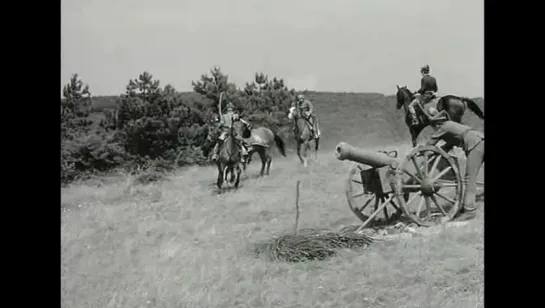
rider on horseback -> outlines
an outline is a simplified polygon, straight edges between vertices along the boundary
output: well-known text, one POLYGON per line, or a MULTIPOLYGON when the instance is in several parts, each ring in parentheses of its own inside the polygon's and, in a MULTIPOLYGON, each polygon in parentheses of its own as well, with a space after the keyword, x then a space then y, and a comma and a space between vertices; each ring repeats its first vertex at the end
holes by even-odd
MULTIPOLYGON (((226 107, 227 111, 226 113, 222 115, 217 129, 221 132, 218 137, 214 148, 213 153, 212 160, 217 160, 219 156, 219 152, 220 146, 227 136, 228 130, 234 122, 240 121, 246 126, 250 129, 250 124, 246 121, 240 118, 238 113, 234 113, 234 105, 229 102, 226 107)), ((247 148, 242 136, 236 134, 235 138, 241 150, 241 162, 244 163, 245 159, 248 154, 247 148)))
POLYGON ((292 108, 294 107, 301 111, 301 116, 309 123, 311 134, 317 138, 319 138, 320 134, 320 130, 319 130, 317 121, 316 116, 314 112, 313 104, 308 100, 304 98, 303 94, 298 94, 296 97, 296 101, 292 104, 292 108))
POLYGON ((417 115, 414 106, 419 103, 421 107, 435 97, 435 93, 438 91, 437 82, 435 78, 429 75, 430 71, 429 65, 426 65, 421 68, 422 79, 421 80, 421 87, 416 93, 421 95, 415 95, 414 99, 408 107, 412 120, 412 124, 415 125, 419 124, 417 115))

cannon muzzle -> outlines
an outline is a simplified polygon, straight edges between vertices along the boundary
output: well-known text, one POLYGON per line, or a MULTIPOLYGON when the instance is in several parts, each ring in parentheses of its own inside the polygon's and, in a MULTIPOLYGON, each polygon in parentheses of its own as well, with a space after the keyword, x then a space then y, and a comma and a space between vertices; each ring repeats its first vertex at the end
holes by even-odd
POLYGON ((353 146, 344 142, 340 142, 335 149, 335 154, 338 160, 347 160, 371 166, 371 167, 378 168, 386 166, 397 167, 398 163, 397 159, 386 154, 381 152, 375 151, 364 150, 353 146))

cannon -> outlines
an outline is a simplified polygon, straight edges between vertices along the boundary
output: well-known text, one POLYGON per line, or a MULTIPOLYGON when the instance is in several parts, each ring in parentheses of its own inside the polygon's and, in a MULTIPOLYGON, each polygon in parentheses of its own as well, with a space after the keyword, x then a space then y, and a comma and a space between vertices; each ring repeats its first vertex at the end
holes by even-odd
POLYGON ((404 159, 398 159, 398 150, 386 151, 371 151, 358 148, 341 141, 335 148, 335 156, 339 159, 357 163, 350 168, 345 188, 345 192, 349 207, 352 211, 363 223, 358 230, 385 224, 404 217, 421 226, 429 226, 452 220, 459 210, 463 194, 463 184, 460 173, 458 157, 448 154, 439 147, 422 145, 412 149, 404 159), (374 207, 368 206, 373 202, 374 207))
POLYGON ((395 156, 390 156, 387 152, 383 151, 376 152, 374 151, 369 151, 357 148, 345 142, 342 142, 337 145, 335 149, 335 154, 338 160, 348 160, 371 166, 371 167, 378 168, 386 166, 391 166, 397 164, 397 151, 392 151, 392 153, 395 153, 395 156))

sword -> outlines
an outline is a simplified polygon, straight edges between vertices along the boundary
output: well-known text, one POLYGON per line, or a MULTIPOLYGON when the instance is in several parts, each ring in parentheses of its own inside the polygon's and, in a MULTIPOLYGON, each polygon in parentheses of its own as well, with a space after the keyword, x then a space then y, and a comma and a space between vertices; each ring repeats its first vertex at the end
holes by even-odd
POLYGON ((222 115, 222 111, 221 107, 222 99, 224 92, 221 92, 219 97, 218 110, 219 116, 221 121, 222 115))

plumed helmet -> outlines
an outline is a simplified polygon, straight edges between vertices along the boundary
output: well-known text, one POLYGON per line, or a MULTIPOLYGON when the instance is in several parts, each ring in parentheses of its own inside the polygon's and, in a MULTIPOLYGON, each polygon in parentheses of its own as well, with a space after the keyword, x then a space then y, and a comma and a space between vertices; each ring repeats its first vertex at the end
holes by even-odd
POLYGON ((422 67, 421 68, 421 73, 428 73, 430 72, 430 68, 429 65, 425 64, 427 65, 425 65, 422 67))

